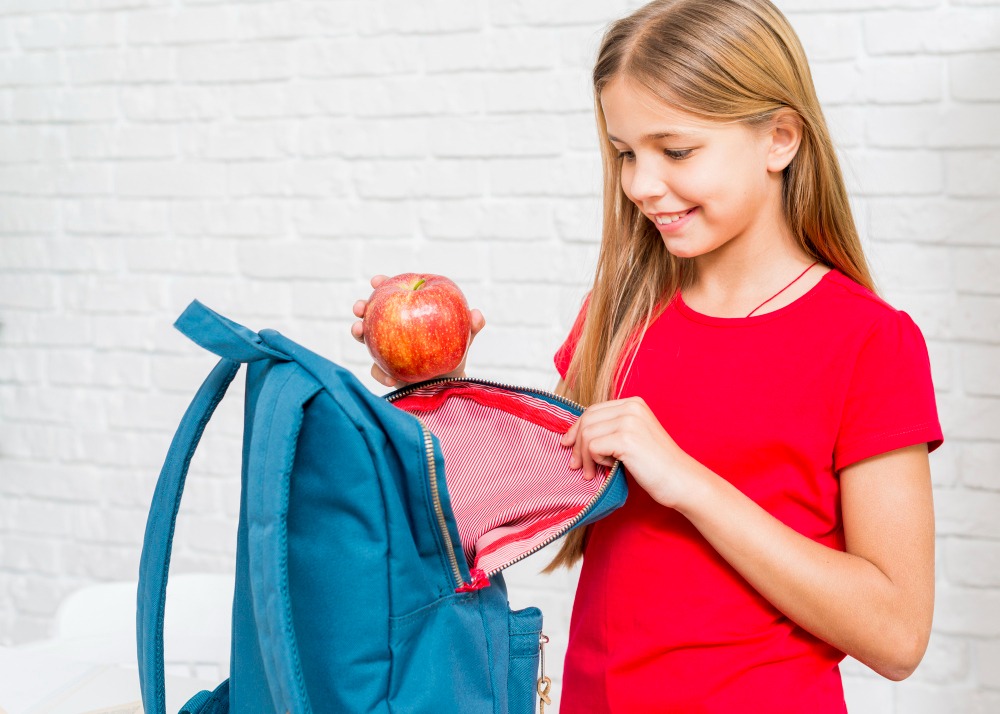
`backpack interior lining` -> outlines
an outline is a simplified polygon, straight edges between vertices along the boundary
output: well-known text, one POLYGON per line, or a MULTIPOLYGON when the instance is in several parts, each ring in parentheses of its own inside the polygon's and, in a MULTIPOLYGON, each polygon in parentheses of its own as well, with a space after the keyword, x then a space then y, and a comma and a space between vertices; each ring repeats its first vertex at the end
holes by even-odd
POLYGON ((393 402, 398 407, 419 417, 439 441, 444 460, 445 479, 463 550, 469 565, 491 575, 562 531, 597 497, 610 471, 599 465, 597 478, 585 481, 581 471, 568 468, 571 450, 558 443, 577 416, 544 399, 491 386, 465 382, 445 383, 416 390, 393 402))

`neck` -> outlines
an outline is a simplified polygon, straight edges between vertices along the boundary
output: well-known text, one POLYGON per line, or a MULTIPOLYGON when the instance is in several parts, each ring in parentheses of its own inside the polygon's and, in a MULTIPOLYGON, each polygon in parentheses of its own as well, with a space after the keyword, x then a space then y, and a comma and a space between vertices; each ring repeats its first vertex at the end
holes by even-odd
POLYGON ((693 275, 690 285, 684 289, 684 300, 701 312, 722 317, 743 317, 760 306, 754 314, 764 314, 792 300, 813 285, 827 271, 814 268, 786 292, 776 295, 815 261, 797 243, 789 231, 783 231, 778 235, 758 235, 756 239, 748 235, 729 242, 718 250, 695 258, 693 275))

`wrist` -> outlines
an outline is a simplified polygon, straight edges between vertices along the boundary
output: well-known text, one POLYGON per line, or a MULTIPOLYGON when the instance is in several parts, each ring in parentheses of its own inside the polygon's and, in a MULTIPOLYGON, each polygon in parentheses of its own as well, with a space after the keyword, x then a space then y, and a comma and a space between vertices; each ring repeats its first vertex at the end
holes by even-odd
POLYGON ((692 458, 683 470, 683 476, 677 480, 682 484, 676 489, 670 504, 665 504, 676 510, 690 519, 694 518, 699 513, 710 507, 712 503, 717 501, 715 493, 722 478, 692 458))

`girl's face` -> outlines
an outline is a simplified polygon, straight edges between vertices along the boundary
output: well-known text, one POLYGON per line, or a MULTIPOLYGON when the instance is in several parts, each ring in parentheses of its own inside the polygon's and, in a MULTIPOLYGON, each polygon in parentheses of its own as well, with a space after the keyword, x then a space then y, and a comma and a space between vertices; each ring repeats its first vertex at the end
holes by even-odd
POLYGON ((789 154, 787 137, 772 129, 753 129, 742 123, 713 123, 674 108, 618 77, 605 86, 600 96, 610 139, 619 154, 621 183, 624 193, 657 227, 668 250, 677 257, 696 258, 737 244, 756 245, 778 238, 784 222, 781 203, 781 171, 791 160, 797 147, 797 136, 789 154))

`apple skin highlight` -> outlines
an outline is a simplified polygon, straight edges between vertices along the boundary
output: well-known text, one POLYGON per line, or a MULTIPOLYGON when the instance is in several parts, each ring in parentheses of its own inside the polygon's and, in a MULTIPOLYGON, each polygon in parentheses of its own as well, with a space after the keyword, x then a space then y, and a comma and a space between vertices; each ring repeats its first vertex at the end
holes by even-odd
POLYGON ((464 295, 455 283, 447 277, 429 274, 406 273, 386 279, 372 294, 365 311, 363 334, 365 344, 376 364, 396 381, 410 383, 422 381, 454 371, 462 362, 471 340, 471 323, 468 305, 464 295))

